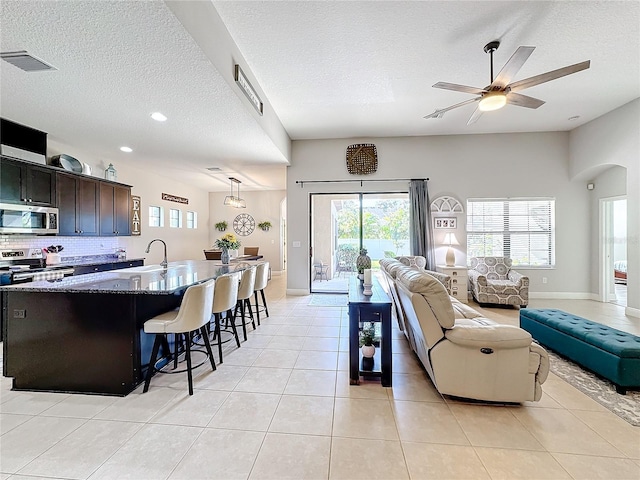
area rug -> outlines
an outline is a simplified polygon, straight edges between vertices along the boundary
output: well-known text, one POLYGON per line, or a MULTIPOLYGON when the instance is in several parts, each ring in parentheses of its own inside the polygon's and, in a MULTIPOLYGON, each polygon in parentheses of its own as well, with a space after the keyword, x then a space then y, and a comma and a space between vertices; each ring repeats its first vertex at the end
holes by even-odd
POLYGON ((550 370, 555 374, 633 426, 640 426, 640 390, 628 390, 626 395, 617 394, 613 383, 585 369, 545 347, 550 357, 550 370))
POLYGON ((327 306, 342 307, 346 307, 348 303, 348 298, 347 294, 312 294, 308 305, 313 306, 327 306))

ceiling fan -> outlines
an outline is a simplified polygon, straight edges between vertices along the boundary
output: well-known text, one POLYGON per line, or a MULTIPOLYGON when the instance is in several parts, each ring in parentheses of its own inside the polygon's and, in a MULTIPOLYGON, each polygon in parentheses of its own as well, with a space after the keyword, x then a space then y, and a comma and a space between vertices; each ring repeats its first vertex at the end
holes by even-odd
POLYGON ((484 51, 490 54, 491 84, 484 88, 480 88, 444 82, 438 82, 432 87, 477 95, 477 97, 442 109, 438 109, 423 118, 441 118, 445 112, 471 103, 480 102, 468 121, 467 125, 475 123, 484 112, 500 109, 506 104, 535 109, 543 105, 544 101, 517 93, 527 88, 590 68, 590 60, 586 61, 541 74, 522 80, 510 83, 513 78, 521 68, 533 52, 536 47, 526 46, 520 46, 511 57, 494 80, 493 59, 493 53, 500 45, 500 41, 493 41, 484 46, 484 51))

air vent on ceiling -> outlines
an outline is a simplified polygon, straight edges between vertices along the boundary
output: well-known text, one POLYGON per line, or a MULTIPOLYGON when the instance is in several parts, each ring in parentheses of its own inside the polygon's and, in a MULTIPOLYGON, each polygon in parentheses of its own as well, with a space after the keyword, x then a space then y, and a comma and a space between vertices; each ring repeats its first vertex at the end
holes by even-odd
POLYGON ((57 70, 56 68, 37 58, 23 50, 24 51, 4 52, 0 52, 0 58, 27 72, 57 70))
POLYGON ((206 169, 210 171, 221 171, 221 168, 219 167, 207 167, 206 169))

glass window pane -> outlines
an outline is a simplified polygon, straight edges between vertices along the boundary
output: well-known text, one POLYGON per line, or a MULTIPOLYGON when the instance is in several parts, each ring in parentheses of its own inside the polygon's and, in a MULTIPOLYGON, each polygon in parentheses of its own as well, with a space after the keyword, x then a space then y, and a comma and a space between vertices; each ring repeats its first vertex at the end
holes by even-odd
POLYGON ((160 227, 164 226, 164 222, 163 215, 164 211, 162 207, 154 206, 149 206, 149 226, 154 227, 160 227))
POLYGON ((553 199, 523 199, 519 200, 499 199, 486 200, 478 199, 467 201, 467 252, 469 257, 478 256, 506 256, 511 258, 514 265, 533 266, 554 266, 554 218, 555 203, 553 199))

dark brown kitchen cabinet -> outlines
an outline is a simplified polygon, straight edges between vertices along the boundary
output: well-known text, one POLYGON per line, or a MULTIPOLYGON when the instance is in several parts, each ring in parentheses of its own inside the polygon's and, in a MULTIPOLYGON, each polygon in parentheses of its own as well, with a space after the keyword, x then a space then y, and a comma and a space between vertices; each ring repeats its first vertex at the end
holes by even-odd
POLYGON ((0 158, 0 202, 7 203, 22 204, 44 206, 55 206, 56 200, 56 193, 55 172, 44 166, 32 165, 28 163, 12 160, 5 158, 0 158))
POLYGON ((57 173, 57 183, 59 218, 59 235, 81 236, 99 236, 99 189, 100 183, 96 180, 57 173))
POLYGON ((137 259, 135 260, 128 260, 117 262, 89 265, 78 266, 74 268, 74 276, 87 274, 128 268, 142 266, 144 265, 144 259, 137 259))
POLYGON ((105 182, 100 182, 100 236, 125 236, 131 234, 129 217, 130 207, 130 188, 112 184, 105 182))

